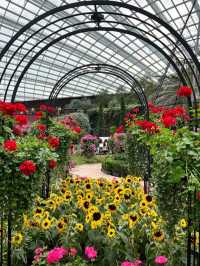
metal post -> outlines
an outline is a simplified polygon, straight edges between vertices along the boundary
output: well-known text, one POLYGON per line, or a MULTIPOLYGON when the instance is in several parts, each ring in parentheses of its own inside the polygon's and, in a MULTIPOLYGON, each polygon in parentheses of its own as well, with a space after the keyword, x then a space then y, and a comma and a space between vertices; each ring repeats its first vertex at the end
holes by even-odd
POLYGON ((3 266, 3 212, 2 212, 0 217, 1 221, 0 220, 1 225, 0 230, 0 240, 1 238, 0 242, 1 240, 0 247, 0 266, 3 266))
POLYGON ((11 225, 12 227, 12 212, 10 208, 9 207, 8 214, 8 226, 7 245, 8 249, 7 254, 7 266, 12 266, 12 262, 11 255, 12 257, 11 247, 12 249, 11 245, 12 231, 11 225))
POLYGON ((191 193, 189 190, 188 195, 188 234, 187 249, 187 266, 191 266, 191 239, 192 241, 191 234, 191 223, 192 225, 191 216, 191 193))

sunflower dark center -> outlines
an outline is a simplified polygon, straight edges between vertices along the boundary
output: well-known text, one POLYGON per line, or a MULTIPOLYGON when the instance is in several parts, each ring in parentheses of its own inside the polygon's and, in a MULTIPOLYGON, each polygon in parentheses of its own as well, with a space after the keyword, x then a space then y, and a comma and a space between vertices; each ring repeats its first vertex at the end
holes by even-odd
POLYGON ((162 235, 163 234, 159 231, 157 231, 154 235, 157 237, 161 237, 162 235))
POLYGON ((146 200, 149 202, 153 201, 152 200, 152 196, 148 195, 147 197, 146 195, 146 200))
POLYGON ((116 210, 116 206, 114 204, 110 204, 109 207, 110 210, 112 211, 116 210))
POLYGON ((88 183, 86 186, 86 189, 90 189, 91 187, 90 183, 89 185, 88 183))
POLYGON ((124 197, 126 200, 130 199, 130 194, 125 194, 124 197))
POLYGON ((96 221, 100 220, 101 218, 101 214, 99 212, 95 212, 94 214, 93 212, 93 220, 96 221))
POLYGON ((135 216, 131 215, 130 218, 134 223, 137 219, 137 216, 135 216))
POLYGON ((61 228, 59 229, 63 228, 63 224, 61 223, 59 223, 58 226, 58 228, 61 228))
POLYGON ((87 208, 89 207, 89 202, 87 201, 85 202, 84 203, 84 207, 87 208))
POLYGON ((40 214, 42 211, 40 209, 36 209, 36 213, 40 214))

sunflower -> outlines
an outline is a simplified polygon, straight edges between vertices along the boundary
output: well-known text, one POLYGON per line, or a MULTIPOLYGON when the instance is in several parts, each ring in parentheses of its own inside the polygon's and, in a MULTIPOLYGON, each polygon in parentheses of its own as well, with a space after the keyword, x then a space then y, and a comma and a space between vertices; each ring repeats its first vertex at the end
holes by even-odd
POLYGON ((144 200, 143 199, 140 203, 140 208, 146 208, 147 206, 147 202, 144 200))
POLYGON ((93 193, 92 192, 88 192, 87 194, 86 192, 86 199, 90 201, 91 201, 93 197, 93 193))
POLYGON ((148 213, 149 216, 152 217, 157 217, 158 215, 156 211, 154 210, 150 210, 148 213))
POLYGON ((144 197, 144 199, 147 203, 148 204, 152 203, 154 200, 152 196, 148 194, 145 194, 144 197))
POLYGON ((130 200, 131 196, 131 192, 128 192, 127 189, 124 191, 124 197, 125 201, 126 201, 130 200))
POLYGON ((129 184, 132 183, 132 179, 131 176, 127 176, 125 179, 125 183, 129 184))
POLYGON ((82 201, 81 202, 82 207, 85 211, 89 211, 88 210, 90 206, 90 202, 88 200, 84 200, 82 201))
POLYGON ((92 187, 92 184, 90 183, 86 183, 85 186, 86 191, 90 191, 92 187))
POLYGON ((184 229, 188 226, 186 225, 188 225, 186 220, 185 219, 181 219, 179 222, 180 227, 184 229))
POLYGON ((111 212, 115 212, 117 209, 116 205, 114 203, 110 203, 108 206, 108 210, 111 212))
POLYGON ((16 246, 21 244, 21 243, 23 239, 23 235, 20 233, 16 233, 12 238, 12 244, 16 246))
POLYGON ((69 191, 66 191, 64 195, 64 199, 68 202, 70 202, 72 198, 72 194, 71 191, 67 190, 69 191))
POLYGON ((101 179, 100 178, 97 182, 97 185, 102 188, 104 185, 104 181, 101 179))
POLYGON ((32 219, 34 220, 30 220, 29 223, 31 227, 39 227, 41 223, 42 222, 38 219, 32 219))
POLYGON ((83 224, 79 223, 77 223, 75 227, 76 231, 81 232, 82 232, 84 227, 83 224))
POLYGON ((55 201, 51 199, 50 199, 46 201, 46 206, 50 209, 51 209, 55 210, 57 207, 57 205, 55 201))
POLYGON ((107 236, 110 238, 111 238, 115 237, 116 233, 115 229, 110 227, 109 227, 107 232, 107 236))
POLYGON ((157 241, 163 241, 165 237, 165 236, 163 231, 158 229, 158 230, 155 231, 153 235, 153 239, 157 241))
POLYGON ((62 187, 61 189, 61 193, 65 194, 64 193, 66 192, 67 188, 68 187, 62 187))
POLYGON ((96 198, 96 204, 98 205, 102 205, 104 201, 104 198, 96 198))
POLYGON ((66 224, 64 220, 62 219, 61 219, 57 221, 57 229, 59 233, 61 233, 65 230, 66 226, 66 224))
POLYGON ((141 216, 143 216, 147 214, 148 213, 148 209, 146 208, 140 208, 139 212, 141 216))
POLYGON ((23 217, 23 223, 24 227, 29 228, 30 226, 30 220, 29 220, 27 215, 24 214, 23 217))
POLYGON ((159 229, 158 228, 158 224, 156 222, 152 221, 151 224, 152 228, 155 230, 159 229))
POLYGON ((97 210, 96 211, 90 214, 89 213, 91 224, 92 229, 96 229, 97 227, 102 225, 103 221, 103 216, 101 212, 97 210))
POLYGON ((130 213, 128 219, 129 228, 131 229, 137 222, 138 220, 138 215, 135 213, 130 213))
POLYGON ((51 222, 47 217, 46 220, 45 218, 41 224, 42 229, 47 230, 51 227, 51 222))
POLYGON ((34 216, 37 217, 42 217, 44 210, 42 208, 38 207, 34 210, 34 216))

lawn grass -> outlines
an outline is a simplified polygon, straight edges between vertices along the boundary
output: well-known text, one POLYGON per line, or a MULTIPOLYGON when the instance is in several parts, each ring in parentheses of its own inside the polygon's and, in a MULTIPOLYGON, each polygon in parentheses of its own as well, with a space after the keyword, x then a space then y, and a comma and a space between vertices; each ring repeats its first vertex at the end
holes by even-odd
POLYGON ((76 165, 88 164, 101 163, 103 162, 101 161, 105 161, 104 160, 106 156, 107 155, 96 155, 90 158, 88 158, 82 155, 77 153, 78 154, 71 155, 71 160, 75 162, 76 165))

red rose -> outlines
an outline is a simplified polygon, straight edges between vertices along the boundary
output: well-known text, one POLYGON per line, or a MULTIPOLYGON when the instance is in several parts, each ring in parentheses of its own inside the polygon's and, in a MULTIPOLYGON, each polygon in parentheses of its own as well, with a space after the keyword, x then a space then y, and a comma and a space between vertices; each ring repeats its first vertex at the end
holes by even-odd
POLYGON ((49 161, 49 167, 50 169, 54 169, 57 165, 57 161, 52 159, 52 160, 49 161))
POLYGON ((171 128, 171 127, 176 125, 177 122, 175 117, 169 116, 164 116, 163 118, 162 116, 162 121, 163 125, 167 128, 171 128))
POLYGON ((192 89, 186 86, 182 86, 176 91, 176 95, 180 97, 187 97, 191 95, 192 93, 192 89))
POLYGON ((147 120, 139 120, 134 123, 143 129, 143 130, 149 133, 155 133, 159 131, 159 126, 158 126, 154 123, 147 120))
POLYGON ((15 110, 19 112, 26 112, 27 110, 26 106, 24 104, 20 103, 16 103, 15 106, 15 110))
POLYGON ((1 112, 6 113, 4 114, 12 115, 14 114, 16 110, 15 108, 15 104, 11 103, 9 103, 1 102, 0 108, 1 112))
POLYGON ((41 111, 37 111, 39 112, 35 112, 34 119, 35 120, 40 120, 42 118, 43 114, 41 111))
POLYGON ((116 130, 115 132, 119 134, 124 132, 124 126, 122 125, 120 125, 116 130))
POLYGON ((20 115, 15 115, 15 120, 18 124, 23 125, 27 124, 28 122, 27 116, 26 115, 22 115, 18 114, 20 115))
POLYGON ((5 151, 15 151, 17 149, 17 145, 15 140, 5 140, 3 144, 3 147, 5 151))
POLYGON ((60 143, 60 139, 57 137, 51 136, 48 138, 48 142, 50 146, 50 147, 55 148, 55 149, 59 147, 60 143))
POLYGON ((19 169, 24 175, 28 176, 35 173, 36 171, 36 164, 32 161, 31 160, 27 160, 20 164, 19 169))
POLYGON ((47 105, 45 104, 41 104, 39 108, 39 110, 43 112, 47 111, 47 105))
POLYGON ((129 111, 128 114, 127 112, 124 118, 124 121, 133 120, 137 117, 136 116, 135 114, 131 114, 129 111))
POLYGON ((47 112, 52 113, 53 113, 57 110, 55 108, 51 106, 47 106, 47 112))
POLYGON ((41 133, 37 135, 37 138, 40 139, 46 139, 47 137, 47 135, 43 132, 39 132, 41 133))
POLYGON ((131 111, 134 113, 139 113, 140 110, 139 107, 134 107, 131 111))
POLYGON ((46 125, 42 124, 38 124, 37 127, 38 130, 42 132, 44 132, 46 129, 46 125))
POLYGON ((73 130, 77 133, 79 134, 81 132, 81 128, 79 127, 75 127, 73 130))

